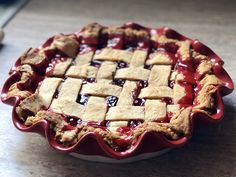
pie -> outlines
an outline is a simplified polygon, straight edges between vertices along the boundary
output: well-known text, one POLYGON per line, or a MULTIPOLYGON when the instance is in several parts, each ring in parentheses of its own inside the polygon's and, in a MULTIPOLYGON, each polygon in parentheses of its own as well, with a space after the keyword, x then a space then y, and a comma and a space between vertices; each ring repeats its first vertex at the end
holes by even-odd
POLYGON ((20 100, 15 107, 15 112, 25 126, 29 127, 41 121, 48 121, 57 143, 65 147, 69 147, 79 142, 81 138, 91 132, 96 133, 115 151, 125 151, 135 144, 144 132, 157 132, 172 140, 177 140, 183 137, 190 137, 192 132, 191 114, 198 112, 208 115, 213 115, 217 113, 215 96, 219 87, 225 86, 225 82, 217 76, 214 68, 217 62, 209 56, 196 50, 192 46, 194 41, 176 33, 172 34, 168 28, 151 29, 136 25, 126 25, 119 27, 106 27, 96 23, 92 23, 84 27, 81 31, 67 35, 59 34, 49 38, 40 48, 30 48, 19 58, 17 66, 12 69, 10 73, 18 73, 19 79, 10 86, 5 96, 7 98, 19 96, 20 100))

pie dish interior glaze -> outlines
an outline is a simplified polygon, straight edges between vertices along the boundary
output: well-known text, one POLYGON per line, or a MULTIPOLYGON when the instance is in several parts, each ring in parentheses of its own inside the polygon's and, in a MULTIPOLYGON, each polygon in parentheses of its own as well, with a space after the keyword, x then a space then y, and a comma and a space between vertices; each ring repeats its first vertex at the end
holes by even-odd
POLYGON ((74 152, 87 155, 99 155, 118 159, 122 159, 139 154, 158 151, 167 148, 180 147, 190 139, 194 126, 217 122, 222 118, 224 111, 222 96, 229 94, 233 89, 233 83, 231 79, 223 68, 223 61, 210 49, 197 40, 192 40, 166 27, 155 29, 147 28, 134 23, 128 23, 120 27, 106 27, 94 23, 84 27, 81 31, 67 35, 59 34, 50 38, 39 48, 29 49, 16 61, 15 66, 10 70, 10 75, 3 87, 1 100, 6 103, 14 106, 12 115, 14 124, 18 129, 27 132, 36 132, 46 137, 53 148, 63 152, 74 152))

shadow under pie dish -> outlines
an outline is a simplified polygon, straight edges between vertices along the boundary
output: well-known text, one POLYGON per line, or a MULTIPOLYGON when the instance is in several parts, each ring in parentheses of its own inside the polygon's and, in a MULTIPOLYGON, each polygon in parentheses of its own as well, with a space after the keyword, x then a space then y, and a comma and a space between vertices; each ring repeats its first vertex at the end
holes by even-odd
POLYGON ((81 31, 66 35, 60 34, 50 37, 41 47, 28 49, 16 62, 14 66, 10 71, 10 75, 3 87, 1 99, 5 103, 13 105, 12 117, 15 126, 22 131, 29 132, 36 132, 46 137, 50 145, 55 149, 62 152, 73 152, 84 155, 95 155, 117 159, 123 159, 141 154, 155 152, 170 148, 180 147, 190 139, 194 127, 217 122, 222 118, 224 111, 222 97, 232 92, 234 86, 232 80, 223 68, 223 62, 213 51, 197 40, 190 39, 169 28, 164 27, 155 29, 144 27, 134 23, 127 23, 119 27, 107 27, 94 23, 84 27, 81 31))

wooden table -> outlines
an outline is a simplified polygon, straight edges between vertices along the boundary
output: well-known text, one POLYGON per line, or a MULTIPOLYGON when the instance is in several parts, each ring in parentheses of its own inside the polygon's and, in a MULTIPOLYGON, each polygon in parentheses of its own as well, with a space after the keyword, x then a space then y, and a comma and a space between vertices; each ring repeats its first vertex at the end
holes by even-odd
MULTIPOLYGON (((175 1, 165 0, 164 2, 150 1, 126 1, 122 3, 119 1, 102 1, 82 0, 78 2, 74 0, 43 1, 33 0, 5 27, 6 37, 0 51, 0 88, 8 76, 8 71, 15 61, 25 49, 32 46, 36 47, 48 37, 58 32, 70 32, 78 30, 85 24, 96 21, 102 24, 108 25, 113 24, 121 24, 128 21, 135 21, 147 26, 158 27, 165 25, 171 27, 184 34, 192 38, 197 38, 210 47, 224 59, 226 69, 235 82, 236 80, 236 1, 220 3, 220 1, 214 1, 210 2, 205 0, 199 1, 175 1)), ((14 177, 39 176, 68 176, 95 177, 106 176, 133 176, 146 177, 150 176, 155 177, 163 176, 172 177, 200 177, 204 176, 225 177, 236 177, 236 97, 235 92, 224 98, 226 114, 224 119, 219 125, 203 129, 195 132, 192 141, 182 148, 173 150, 166 154, 152 159, 129 164, 119 164, 121 165, 94 163, 83 161, 65 154, 61 154, 51 149, 43 138, 36 134, 30 134, 22 133, 15 129, 11 121, 11 112, 12 108, 1 103, 0 108, 1 119, 0 124, 0 176, 14 177)))

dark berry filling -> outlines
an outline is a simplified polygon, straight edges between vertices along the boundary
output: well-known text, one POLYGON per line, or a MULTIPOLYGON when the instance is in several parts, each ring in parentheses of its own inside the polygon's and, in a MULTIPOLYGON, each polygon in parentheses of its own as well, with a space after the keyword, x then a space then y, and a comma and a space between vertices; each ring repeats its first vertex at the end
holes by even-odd
POLYGON ((121 127, 117 128, 117 132, 120 132, 121 134, 129 136, 132 135, 132 131, 130 127, 124 126, 126 127, 121 127))
POLYGON ((96 82, 96 79, 94 78, 87 78, 86 81, 90 83, 96 82))
POLYGON ((148 81, 146 80, 142 80, 138 82, 138 87, 141 88, 139 89, 144 88, 148 86, 148 81))
POLYGON ((178 63, 177 63, 175 68, 177 68, 175 69, 181 72, 182 71, 187 71, 191 73, 194 73, 195 72, 195 68, 193 62, 191 61, 180 61, 180 59, 178 63))
POLYGON ((54 94, 53 97, 54 98, 56 99, 57 98, 59 93, 58 89, 57 89, 54 94))
POLYGON ((133 105, 136 106, 144 106, 145 102, 145 99, 141 98, 138 98, 134 100, 133 105))
POLYGON ((114 79, 112 83, 118 86, 124 87, 123 86, 125 82, 125 80, 121 79, 114 79))
POLYGON ((92 60, 91 62, 91 66, 100 67, 100 66, 102 63, 102 61, 96 60, 92 60))
POLYGON ((164 98, 160 98, 162 99, 160 100, 164 102, 168 105, 173 103, 172 98, 167 97, 163 97, 164 98))
POLYGON ((168 43, 164 44, 160 44, 159 46, 159 50, 163 50, 171 53, 176 53, 179 47, 179 46, 173 43, 168 43))
POLYGON ((139 125, 143 123, 143 121, 139 120, 131 120, 128 122, 128 126, 131 128, 134 128, 139 125))
POLYGON ((67 118, 67 121, 70 125, 75 127, 76 126, 81 124, 82 122, 83 121, 79 118, 69 116, 65 118, 67 118))
POLYGON ((106 98, 106 102, 109 107, 113 107, 116 106, 118 99, 116 96, 107 96, 106 98))
POLYGON ((121 39, 122 38, 116 37, 112 38, 107 41, 107 47, 109 47, 116 48, 119 43, 121 39))
POLYGON ((82 104, 82 105, 86 105, 88 101, 89 97, 88 95, 80 94, 79 94, 77 98, 76 102, 82 104))
POLYGON ((175 81, 173 80, 169 80, 168 82, 168 86, 171 88, 173 88, 175 83, 175 81))
POLYGON ((135 50, 134 46, 129 45, 125 45, 125 50, 132 52, 135 50))
POLYGON ((144 67, 144 69, 148 69, 151 70, 152 66, 153 65, 149 65, 145 64, 144 67))
POLYGON ((126 68, 128 66, 126 62, 120 61, 118 61, 117 64, 117 69, 126 68))

